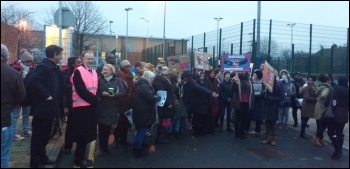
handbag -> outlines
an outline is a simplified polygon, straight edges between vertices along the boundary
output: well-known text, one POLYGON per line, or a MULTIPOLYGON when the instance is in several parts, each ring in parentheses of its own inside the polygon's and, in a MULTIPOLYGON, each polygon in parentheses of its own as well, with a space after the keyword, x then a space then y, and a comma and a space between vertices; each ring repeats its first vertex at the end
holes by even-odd
POLYGON ((333 107, 331 103, 328 107, 327 105, 327 107, 322 113, 322 118, 325 119, 333 119, 334 118, 333 107))
POLYGON ((169 118, 167 119, 163 119, 162 122, 162 126, 165 127, 170 127, 171 125, 171 119, 169 118))
POLYGON ((328 102, 328 104, 326 108, 322 113, 322 118, 325 119, 332 119, 334 118, 333 107, 333 89, 330 89, 330 98, 327 98, 328 102))

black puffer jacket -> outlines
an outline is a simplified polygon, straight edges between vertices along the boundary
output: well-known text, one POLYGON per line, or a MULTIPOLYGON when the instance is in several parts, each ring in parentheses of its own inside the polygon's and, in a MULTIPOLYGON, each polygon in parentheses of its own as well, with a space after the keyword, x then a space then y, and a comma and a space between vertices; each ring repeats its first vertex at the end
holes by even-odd
POLYGON ((334 121, 338 123, 347 123, 348 121, 349 115, 348 117, 349 107, 349 89, 345 87, 341 86, 337 86, 333 88, 333 98, 336 102, 336 106, 333 108, 334 116, 334 121))
POLYGON ((110 80, 108 81, 103 77, 99 77, 98 82, 98 86, 97 95, 99 99, 99 103, 97 105, 97 123, 100 124, 105 125, 109 125, 116 124, 118 120, 118 108, 120 104, 118 101, 118 98, 125 96, 126 90, 124 87, 123 81, 115 76, 110 80), (114 88, 114 93, 115 93, 113 97, 107 96, 102 96, 103 91, 108 92, 108 88, 114 88))
POLYGON ((159 96, 155 97, 155 93, 153 88, 150 83, 146 80, 142 78, 141 78, 136 82, 135 86, 135 90, 133 102, 133 113, 132 111, 133 122, 136 128, 136 129, 143 128, 147 128, 151 126, 155 121, 156 115, 156 102, 160 100, 161 99, 159 96))

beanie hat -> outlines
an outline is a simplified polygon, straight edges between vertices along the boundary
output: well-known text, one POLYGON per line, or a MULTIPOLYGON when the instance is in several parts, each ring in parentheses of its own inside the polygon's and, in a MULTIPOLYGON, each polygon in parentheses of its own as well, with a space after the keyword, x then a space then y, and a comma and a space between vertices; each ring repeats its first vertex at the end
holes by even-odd
POLYGON ((20 59, 22 62, 27 61, 33 61, 33 57, 26 49, 22 49, 20 52, 20 59))
POLYGON ((169 73, 169 68, 164 66, 163 66, 160 72, 161 74, 166 75, 169 73))
POLYGON ((122 68, 123 68, 128 65, 132 66, 131 65, 130 62, 127 60, 123 60, 120 64, 122 68))

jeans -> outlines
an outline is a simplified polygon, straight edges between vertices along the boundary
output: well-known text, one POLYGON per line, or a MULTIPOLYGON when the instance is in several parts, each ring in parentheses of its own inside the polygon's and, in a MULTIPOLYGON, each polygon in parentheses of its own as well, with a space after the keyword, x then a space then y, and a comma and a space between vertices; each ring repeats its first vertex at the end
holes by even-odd
POLYGON ((186 128, 187 122, 186 117, 180 117, 180 125, 179 132, 180 134, 184 134, 186 130, 186 128))
POLYGON ((9 150, 13 139, 12 138, 12 128, 9 126, 7 129, 1 132, 1 168, 9 168, 9 150))
POLYGON ((138 150, 142 149, 142 145, 144 141, 145 136, 148 129, 146 128, 139 128, 137 131, 137 133, 135 137, 134 148, 134 149, 138 150))
POLYGON ((287 126, 288 123, 289 115, 288 115, 290 107, 287 107, 283 108, 279 108, 279 111, 278 122, 280 125, 287 126))
POLYGON ((22 120, 23 132, 28 132, 29 130, 29 120, 30 110, 30 106, 26 106, 26 107, 15 107, 11 113, 11 120, 13 136, 17 134, 16 125, 17 127, 17 119, 19 118, 19 114, 22 108, 22 120))
POLYGON ((172 119, 172 124, 171 131, 169 132, 179 133, 180 127, 180 118, 174 118, 176 119, 172 119))

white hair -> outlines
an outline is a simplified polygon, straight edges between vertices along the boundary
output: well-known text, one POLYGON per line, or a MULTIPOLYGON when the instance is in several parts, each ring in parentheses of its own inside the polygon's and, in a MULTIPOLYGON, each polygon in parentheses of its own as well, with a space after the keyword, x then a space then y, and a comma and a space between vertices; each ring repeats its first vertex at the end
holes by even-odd
POLYGON ((155 76, 155 75, 152 71, 148 71, 148 70, 144 72, 142 76, 142 78, 146 79, 147 80, 153 79, 155 76))
POLYGON ((3 44, 1 44, 1 58, 6 61, 7 61, 9 54, 7 46, 3 44))

